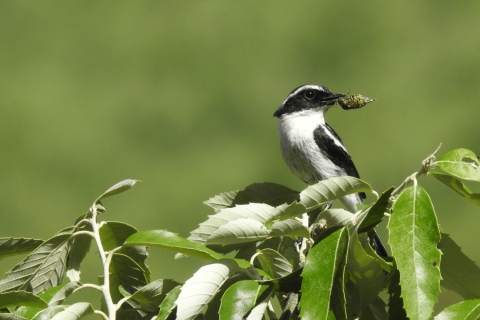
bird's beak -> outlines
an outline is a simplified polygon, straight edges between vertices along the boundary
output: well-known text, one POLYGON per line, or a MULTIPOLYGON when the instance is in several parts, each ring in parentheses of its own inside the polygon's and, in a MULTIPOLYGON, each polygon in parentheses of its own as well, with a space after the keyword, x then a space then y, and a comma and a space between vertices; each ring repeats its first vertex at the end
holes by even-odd
POLYGON ((342 94, 332 94, 332 95, 323 99, 323 100, 328 101, 332 101, 337 99, 346 97, 346 95, 342 94))

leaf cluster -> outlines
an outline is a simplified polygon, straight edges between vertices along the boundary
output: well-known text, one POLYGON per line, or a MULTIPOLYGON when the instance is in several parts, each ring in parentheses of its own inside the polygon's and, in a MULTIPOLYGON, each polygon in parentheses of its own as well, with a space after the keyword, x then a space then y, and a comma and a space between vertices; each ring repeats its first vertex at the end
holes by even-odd
POLYGON ((423 173, 445 184, 472 203, 480 206, 480 196, 470 191, 461 180, 480 181, 480 162, 474 153, 463 148, 448 152, 436 161, 432 155, 425 161, 421 171, 409 177, 400 187, 387 189, 371 204, 354 213, 341 209, 324 209, 325 205, 337 199, 359 192, 376 193, 367 182, 346 176, 324 180, 299 192, 273 183, 254 183, 243 190, 223 193, 204 202, 213 209, 213 214, 186 238, 165 230, 140 231, 123 222, 97 221, 98 216, 106 214, 101 199, 126 191, 134 186, 137 180, 125 180, 113 186, 96 199, 88 212, 80 216, 71 227, 65 228, 48 240, 0 238, 0 258, 27 253, 26 258, 13 267, 0 282, 0 319, 79 319, 94 313, 105 319, 160 319, 164 320, 221 319, 430 319, 441 286, 461 295, 466 300, 445 309, 434 319, 476 319, 480 314, 480 269, 448 235, 441 233, 434 208, 427 191, 418 184, 417 177, 423 173), (200 258, 208 262, 183 284, 170 279, 152 280, 146 263, 147 247, 173 251, 188 264, 188 259, 200 258), (97 284, 81 284, 80 267, 93 242, 96 244, 104 269, 97 284), (375 243, 375 227, 384 219, 388 219, 390 257, 379 256, 375 243), (66 299, 79 290, 97 290, 102 300, 102 310, 95 310, 89 302, 67 304, 66 299), (281 309, 272 307, 274 299, 279 301, 281 309), (445 173, 429 171, 435 165, 445 173), (389 296, 386 302, 380 297, 381 291, 389 296), (65 276, 70 282, 61 284, 65 276))

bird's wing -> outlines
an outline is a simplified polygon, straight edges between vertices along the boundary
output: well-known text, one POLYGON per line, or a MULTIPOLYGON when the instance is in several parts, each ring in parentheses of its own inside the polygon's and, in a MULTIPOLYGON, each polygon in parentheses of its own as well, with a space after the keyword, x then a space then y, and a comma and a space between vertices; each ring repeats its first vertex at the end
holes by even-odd
MULTIPOLYGON (((314 139, 317 145, 323 154, 329 158, 335 165, 343 169, 346 175, 358 178, 360 178, 359 174, 354 164, 341 139, 336 133, 327 123, 321 125, 314 130, 314 139)), ((362 199, 367 198, 363 192, 359 194, 362 199)))

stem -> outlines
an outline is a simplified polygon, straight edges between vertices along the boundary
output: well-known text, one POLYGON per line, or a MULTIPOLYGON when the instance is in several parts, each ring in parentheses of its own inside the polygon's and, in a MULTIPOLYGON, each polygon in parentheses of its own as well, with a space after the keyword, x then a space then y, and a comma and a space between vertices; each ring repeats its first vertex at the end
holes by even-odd
POLYGON ((103 319, 108 320, 109 320, 108 316, 106 314, 99 310, 95 310, 94 313, 100 315, 103 319))
POLYGON ((75 289, 72 293, 74 293, 85 288, 91 288, 96 290, 102 292, 102 290, 101 286, 96 285, 92 284, 83 284, 83 285, 75 289))
POLYGON ((103 264, 104 270, 104 282, 102 286, 100 286, 105 299, 106 304, 108 311, 109 316, 107 317, 104 313, 100 315, 106 319, 115 320, 116 318, 116 312, 117 308, 112 299, 110 291, 109 270, 110 262, 115 249, 111 251, 107 257, 104 250, 101 240, 99 230, 100 228, 97 222, 97 210, 96 203, 94 203, 91 209, 92 213, 92 227, 94 236, 101 259, 103 264))

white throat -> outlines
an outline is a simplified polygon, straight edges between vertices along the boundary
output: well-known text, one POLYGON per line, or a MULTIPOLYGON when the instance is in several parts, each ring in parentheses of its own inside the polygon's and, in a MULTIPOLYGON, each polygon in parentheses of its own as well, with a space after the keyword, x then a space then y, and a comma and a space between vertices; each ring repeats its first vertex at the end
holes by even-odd
POLYGON ((325 124, 324 115, 326 109, 310 109, 288 114, 282 115, 278 120, 279 131, 281 139, 286 139, 290 145, 294 145, 302 141, 312 139, 314 130, 319 126, 325 124))

